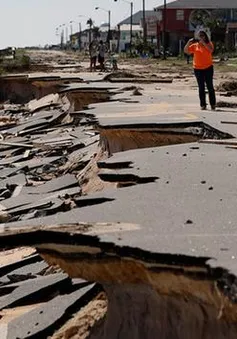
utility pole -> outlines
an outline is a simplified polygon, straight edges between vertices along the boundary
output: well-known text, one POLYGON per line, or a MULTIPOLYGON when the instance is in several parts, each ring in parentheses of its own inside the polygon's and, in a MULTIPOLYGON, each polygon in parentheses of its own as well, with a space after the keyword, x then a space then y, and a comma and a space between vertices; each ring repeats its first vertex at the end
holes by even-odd
POLYGON ((61 33, 61 49, 63 49, 64 45, 64 30, 62 30, 61 33))
POLYGON ((132 56, 132 42, 133 26, 133 2, 130 3, 131 8, 131 12, 130 16, 131 14, 130 21, 130 56, 132 56))
POLYGON ((147 31, 146 20, 145 5, 145 0, 143 0, 143 41, 145 45, 147 41, 147 31))
POLYGON ((121 34, 120 29, 120 25, 118 25, 118 34, 117 49, 117 53, 121 52, 120 51, 120 44, 121 34))
MULTIPOLYGON (((79 36, 78 40, 79 46, 79 50, 82 50, 82 29, 80 20, 78 24, 79 32, 79 36)), ((86 24, 89 25, 89 21, 90 19, 92 23, 91 24, 92 26, 93 23, 91 18, 88 18, 86 24)), ((83 15, 78 15, 78 18, 84 17, 82 18, 87 18, 87 16, 83 15)), ((89 33, 89 39, 91 43, 91 33, 89 33)), ((91 31, 91 26, 90 28, 91 31)))
MULTIPOLYGON (((111 34, 111 11, 97 6, 96 8, 95 6, 95 10, 102 10, 108 13, 108 28, 107 41, 110 46, 110 44, 111 34)), ((109 49, 110 47, 109 45, 109 49)))
POLYGON ((87 25, 89 25, 89 46, 92 40, 92 30, 93 22, 91 18, 90 17, 87 21, 87 25))
POLYGON ((80 52, 82 49, 82 45, 81 47, 82 42, 81 37, 82 31, 81 26, 81 22, 79 22, 79 35, 78 40, 79 48, 80 52))
POLYGON ((167 44, 166 37, 166 33, 167 17, 167 9, 166 0, 164 0, 163 18, 163 58, 165 61, 166 57, 166 42, 167 44))
POLYGON ((108 37, 107 37, 109 45, 109 49, 110 49, 110 45, 111 33, 111 12, 109 9, 108 14, 108 37))
POLYGON ((89 45, 91 43, 92 39, 92 20, 90 20, 89 27, 89 45))
POLYGON ((73 42, 73 22, 75 22, 71 20, 70 23, 70 39, 69 37, 70 43, 70 47, 72 50, 73 42))
MULTIPOLYGON (((123 1, 129 4, 130 4, 130 54, 132 57, 132 42, 133 26, 133 2, 132 2, 125 0, 121 0, 123 1)), ((117 0, 113 0, 116 2, 117 2, 117 0)))
POLYGON ((64 24, 60 25, 60 26, 62 30, 61 37, 61 47, 63 50, 65 46, 64 45, 65 33, 64 32, 65 24, 64 24))
POLYGON ((56 28, 56 36, 58 37, 59 35, 59 46, 61 43, 61 33, 59 32, 60 26, 56 28))

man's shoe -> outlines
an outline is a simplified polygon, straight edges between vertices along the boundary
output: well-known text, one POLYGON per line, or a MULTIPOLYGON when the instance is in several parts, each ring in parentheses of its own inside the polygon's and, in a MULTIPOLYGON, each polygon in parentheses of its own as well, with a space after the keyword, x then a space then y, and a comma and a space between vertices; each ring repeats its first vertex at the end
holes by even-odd
POLYGON ((216 108, 216 106, 214 105, 213 106, 212 104, 211 109, 213 112, 216 108))
POLYGON ((201 110, 206 110, 206 106, 201 106, 201 110))

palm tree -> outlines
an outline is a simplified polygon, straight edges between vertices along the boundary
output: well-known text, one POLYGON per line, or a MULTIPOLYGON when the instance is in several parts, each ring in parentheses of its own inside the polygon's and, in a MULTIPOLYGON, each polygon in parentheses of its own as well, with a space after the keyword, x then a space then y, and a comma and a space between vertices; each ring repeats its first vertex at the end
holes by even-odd
POLYGON ((93 36, 95 38, 99 38, 100 37, 100 33, 99 29, 100 29, 98 26, 94 26, 92 30, 93 36))

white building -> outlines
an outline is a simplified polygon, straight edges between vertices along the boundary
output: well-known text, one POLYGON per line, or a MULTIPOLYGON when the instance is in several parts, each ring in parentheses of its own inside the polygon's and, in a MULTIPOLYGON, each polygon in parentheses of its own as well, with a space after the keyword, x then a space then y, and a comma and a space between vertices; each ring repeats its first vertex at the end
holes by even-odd
MULTIPOLYGON (((128 17, 117 25, 120 32, 119 47, 119 52, 129 50, 130 46, 130 34, 131 17, 128 17)), ((155 42, 156 42, 157 36, 157 23, 159 19, 159 13, 158 13, 154 11, 147 11, 146 10, 145 15, 147 30, 147 36, 148 40, 155 42)), ((141 38, 143 35, 143 11, 140 11, 135 13, 132 17, 132 33, 133 41, 137 38, 141 38)))
MULTIPOLYGON (((119 45, 119 52, 128 50, 130 46, 130 25, 126 24, 121 24, 123 25, 119 25, 120 34, 119 45)), ((143 31, 141 25, 132 25, 132 35, 134 40, 135 38, 136 37, 142 37, 143 31)))

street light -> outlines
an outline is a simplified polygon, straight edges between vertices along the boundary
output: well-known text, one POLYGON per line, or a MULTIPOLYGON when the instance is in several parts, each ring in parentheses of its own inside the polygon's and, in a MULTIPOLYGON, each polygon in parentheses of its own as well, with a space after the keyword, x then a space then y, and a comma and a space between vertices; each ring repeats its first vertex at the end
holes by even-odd
MULTIPOLYGON (((70 23, 70 43, 72 49, 73 43, 73 23, 78 24, 76 21, 71 20, 69 23, 70 23)), ((80 22, 79 25, 79 32, 78 34, 80 35, 80 22)), ((79 42, 78 44, 80 47, 80 41, 79 42)), ((79 41, 80 39, 80 38, 79 36, 79 41)))
POLYGON ((66 31, 66 48, 67 50, 68 42, 68 27, 67 24, 65 29, 66 31))
MULTIPOLYGON (((129 4, 130 4, 131 11, 130 16, 130 55, 132 55, 132 30, 133 26, 132 28, 133 24, 133 2, 132 2, 125 0, 121 0, 123 1, 129 4)), ((116 2, 119 0, 113 0, 116 2)))
POLYGON ((71 20, 70 22, 71 26, 70 25, 71 33, 71 37, 73 34, 73 23, 78 24, 78 33, 80 37, 81 31, 81 23, 76 21, 71 20))
POLYGON ((61 34, 59 34, 59 32, 60 26, 59 26, 57 27, 56 28, 56 35, 57 37, 60 36, 60 44, 61 42, 61 34))
POLYGON ((61 28, 61 49, 63 49, 64 45, 64 30, 65 24, 62 24, 58 27, 61 28))
POLYGON ((91 39, 93 22, 91 18, 90 17, 87 21, 87 25, 89 25, 89 46, 90 44, 92 39, 91 39))
MULTIPOLYGON (((81 22, 78 22, 79 33, 80 32, 81 34, 81 22)), ((78 15, 78 18, 82 18, 81 17, 88 19, 87 16, 83 15, 78 15)))
POLYGON ((70 33, 72 37, 73 34, 73 23, 77 23, 76 22, 72 20, 68 23, 70 23, 70 33))
MULTIPOLYGON (((78 18, 81 18, 82 17, 87 19, 86 24, 89 25, 89 45, 91 42, 91 30, 93 23, 92 19, 87 17, 88 16, 82 15, 78 15, 78 18)), ((79 22, 79 46, 80 50, 82 49, 81 44, 82 44, 81 40, 82 32, 81 26, 81 22, 79 22)))
POLYGON ((107 38, 108 42, 110 41, 110 37, 111 23, 111 11, 109 10, 107 10, 103 8, 99 7, 95 7, 95 10, 99 10, 99 9, 104 11, 108 13, 108 34, 107 38))

